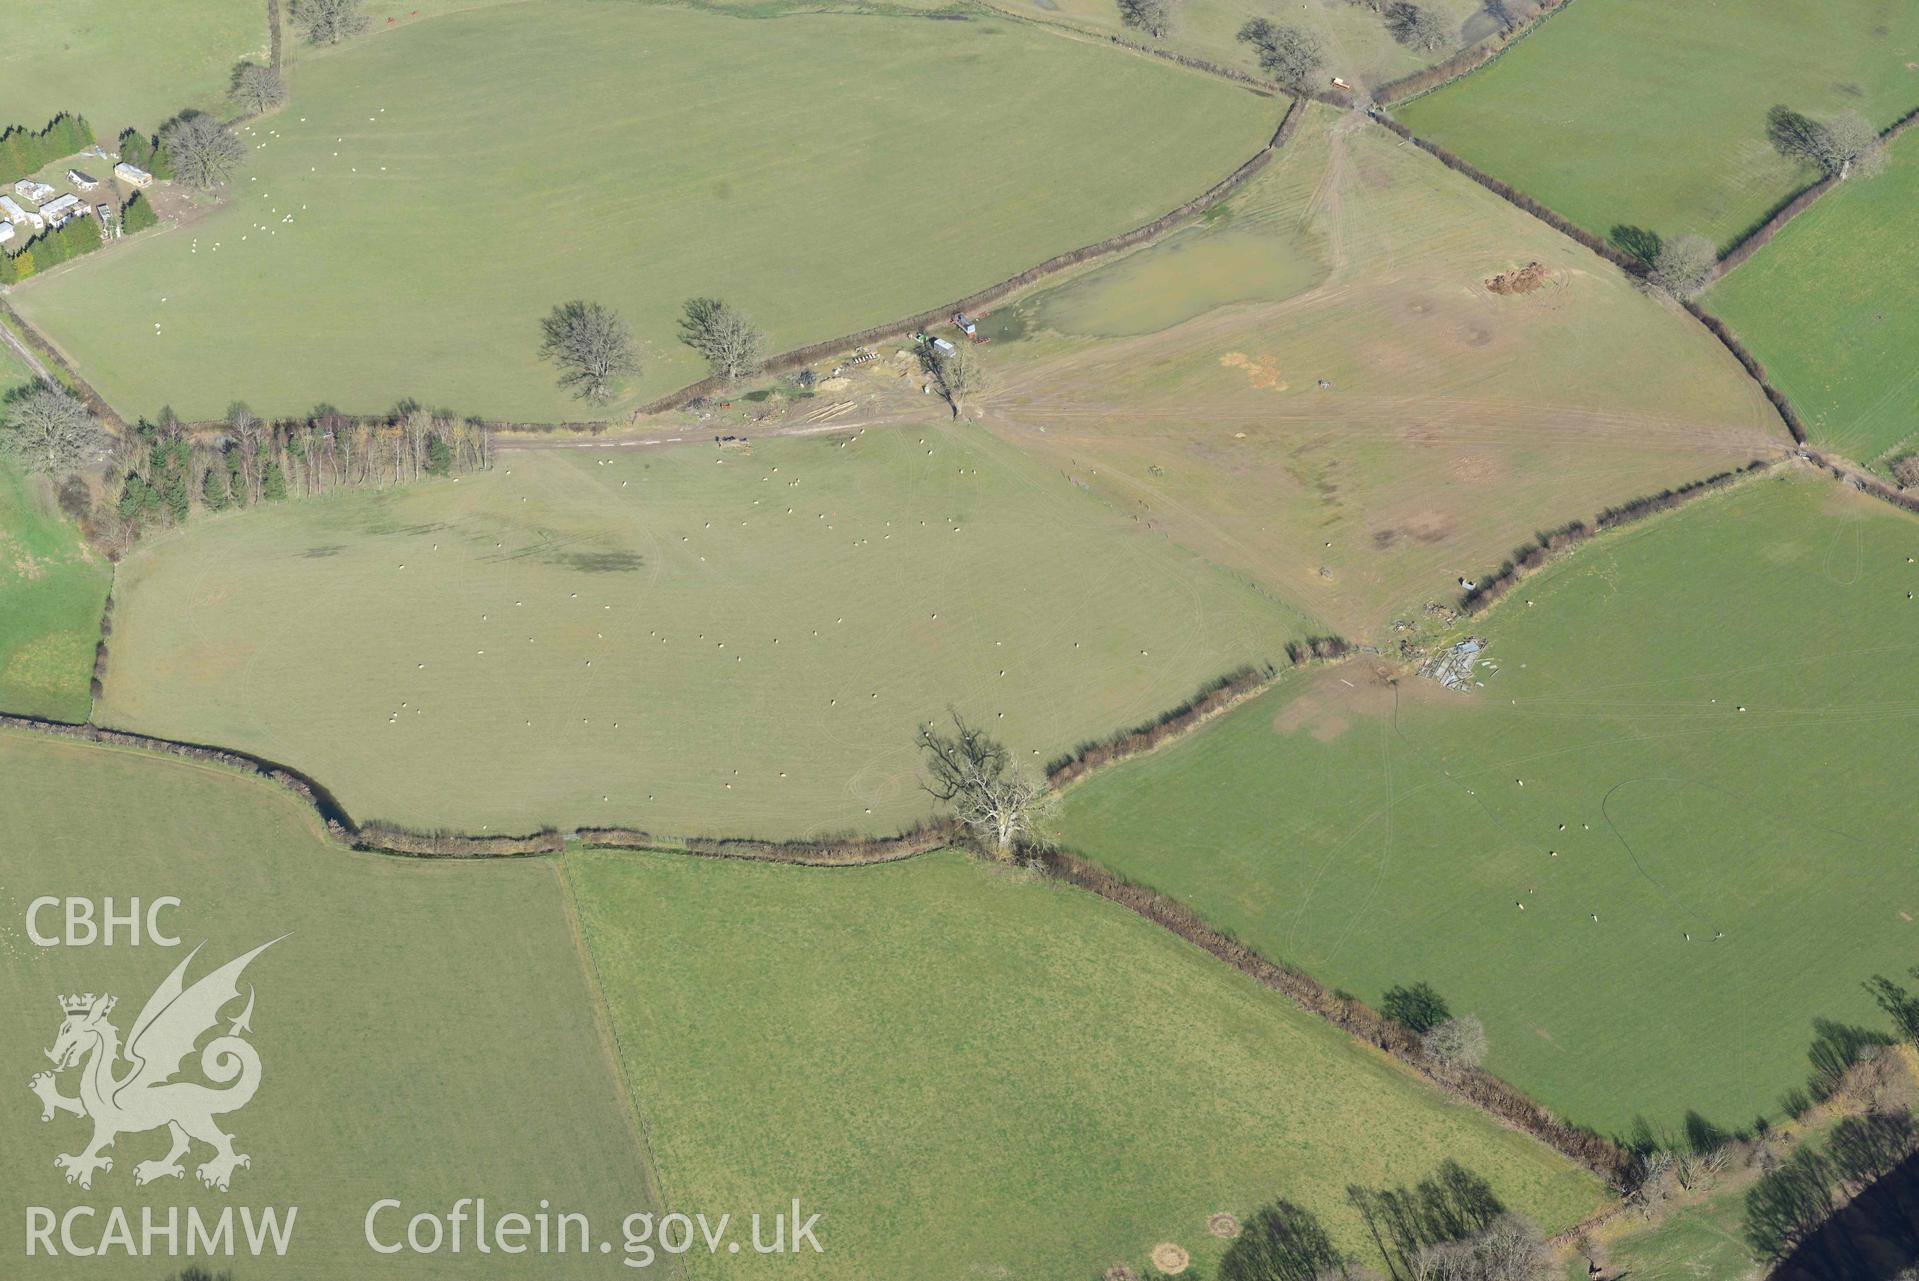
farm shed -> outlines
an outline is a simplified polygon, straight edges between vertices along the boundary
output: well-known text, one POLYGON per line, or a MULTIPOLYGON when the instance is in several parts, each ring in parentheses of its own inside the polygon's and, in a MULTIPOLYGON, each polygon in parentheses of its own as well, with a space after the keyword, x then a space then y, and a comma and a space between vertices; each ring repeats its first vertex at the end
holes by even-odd
POLYGON ((0 221, 0 243, 3 243, 13 238, 15 234, 15 230, 13 224, 7 221, 0 221))
POLYGON ((10 196, 0 195, 0 216, 14 224, 25 224, 37 232, 45 229, 45 222, 39 213, 27 210, 10 196))
POLYGON ((117 178, 137 188, 145 188, 150 186, 153 180, 151 174, 125 161, 115 164, 113 172, 117 178))
POLYGON ((69 169, 66 173, 67 180, 77 189, 83 191, 90 191, 99 186, 100 181, 77 169, 69 169))

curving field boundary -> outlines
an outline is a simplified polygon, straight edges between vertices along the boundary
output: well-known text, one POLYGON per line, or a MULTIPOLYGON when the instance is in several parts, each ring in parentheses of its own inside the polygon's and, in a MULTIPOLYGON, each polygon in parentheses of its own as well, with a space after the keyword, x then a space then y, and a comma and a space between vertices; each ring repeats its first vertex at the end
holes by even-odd
MULTIPOLYGON (((945 320, 958 312, 980 311, 1024 287, 1058 272, 1130 249, 1158 237, 1220 203, 1270 164, 1278 150, 1296 133, 1303 114, 1300 98, 1289 98, 1286 112, 1271 139, 1247 161, 1207 190, 1151 222, 1102 241, 1068 251, 954 302, 840 337, 795 348, 769 358, 762 367, 766 373, 787 372, 850 349, 916 332, 945 320)), ((680 407, 688 402, 723 391, 729 384, 718 378, 708 378, 681 388, 633 410, 630 421, 680 407)))
POLYGON ((961 835, 950 821, 938 820, 889 836, 846 834, 790 841, 708 836, 667 837, 627 828, 584 827, 566 831, 550 827, 526 834, 475 835, 445 829, 421 832, 374 820, 358 823, 323 784, 293 767, 242 751, 83 724, 0 713, 0 730, 11 729, 48 737, 148 752, 225 769, 267 781, 293 794, 317 814, 329 838, 346 849, 392 856, 428 859, 494 860, 555 854, 573 845, 620 849, 690 853, 704 856, 822 867, 866 865, 895 861, 953 845, 961 835))

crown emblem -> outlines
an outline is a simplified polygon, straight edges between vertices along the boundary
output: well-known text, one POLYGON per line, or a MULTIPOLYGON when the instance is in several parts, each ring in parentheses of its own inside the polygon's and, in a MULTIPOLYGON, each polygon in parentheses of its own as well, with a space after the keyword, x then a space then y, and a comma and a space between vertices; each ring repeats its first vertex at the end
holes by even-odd
MULTIPOLYGON (((67 995, 60 997, 61 1007, 64 1013, 71 1015, 87 1013, 92 1007, 95 1000, 95 994, 90 993, 67 995)), ((110 997, 107 1003, 109 1009, 113 1003, 110 997)))

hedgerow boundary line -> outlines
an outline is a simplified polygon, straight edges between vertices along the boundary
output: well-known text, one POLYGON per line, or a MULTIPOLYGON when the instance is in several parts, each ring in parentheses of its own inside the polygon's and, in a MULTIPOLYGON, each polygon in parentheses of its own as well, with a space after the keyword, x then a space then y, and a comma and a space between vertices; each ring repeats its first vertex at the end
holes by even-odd
POLYGON ((1348 1034, 1379 1049, 1447 1093, 1470 1103, 1502 1123, 1528 1134, 1604 1179, 1611 1188, 1623 1191, 1630 1185, 1634 1155, 1612 1140, 1557 1117, 1509 1083, 1479 1068, 1447 1072, 1425 1054, 1418 1036, 1355 998, 1338 994, 1307 973, 1275 961, 1206 922, 1190 908, 1156 890, 1127 879, 1069 850, 1055 849, 1041 852, 1038 860, 1056 878, 1116 904, 1169 931, 1348 1034))

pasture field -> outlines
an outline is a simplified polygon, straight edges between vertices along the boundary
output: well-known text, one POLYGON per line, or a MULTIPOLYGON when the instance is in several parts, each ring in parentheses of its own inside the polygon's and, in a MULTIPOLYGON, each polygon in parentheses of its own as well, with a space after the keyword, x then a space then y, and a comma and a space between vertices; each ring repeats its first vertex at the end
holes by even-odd
MULTIPOLYGON (((150 131, 186 106, 212 107, 224 98, 233 66, 245 56, 263 60, 268 41, 264 0, 170 0, 163 4, 126 4, 111 0, 13 0, 6 17, 4 42, 0 42, 0 128, 15 124, 38 130, 54 114, 69 112, 86 117, 109 150, 121 129, 132 125, 150 131)), ((21 175, 0 175, 8 183, 21 175)))
POLYGON ((1919 347, 1919 310, 1910 305, 1919 283, 1919 137, 1909 132, 1893 145, 1887 173, 1869 181, 1849 181, 1791 222, 1772 242, 1710 290, 1704 304, 1725 319, 1766 366, 1768 375, 1798 409, 1815 444, 1870 463, 1919 444, 1919 365, 1911 357, 1919 347))
POLYGON ((820 1257, 688 1260, 693 1277, 1081 1277, 1124 1259, 1139 1271, 1154 1244, 1171 1240, 1193 1251, 1207 1277, 1223 1243, 1207 1236, 1206 1217, 1223 1209, 1243 1218, 1281 1195, 1317 1213, 1349 1253, 1369 1249, 1345 1187, 1417 1184, 1449 1157, 1488 1180, 1501 1201, 1558 1231, 1580 1220, 1605 1198, 1598 1181, 1542 1146, 1441 1095, 1409 1072, 1169 934, 1102 900, 949 852, 882 867, 828 871, 677 857, 585 852, 566 859, 589 947, 644 1109, 667 1197, 677 1204, 758 1205, 795 1196, 823 1214, 820 1257))
POLYGON ((404 397, 498 418, 546 421, 612 415, 705 374, 675 329, 684 299, 723 296, 767 330, 773 351, 846 333, 957 298, 1062 251, 1150 221, 1233 169, 1262 144, 1279 116, 1275 101, 1192 71, 1003 19, 806 14, 765 21, 606 0, 558 0, 457 12, 384 30, 300 65, 289 106, 246 131, 255 152, 223 208, 26 283, 14 299, 113 404, 133 415, 170 403, 184 418, 216 417, 237 397, 265 415, 303 412, 322 399, 349 411, 382 411, 404 397), (537 356, 540 320, 555 304, 581 296, 614 306, 632 326, 646 368, 613 407, 591 407, 566 396, 537 356))
POLYGON ((1856 109, 1882 128, 1919 103, 1919 10, 1901 0, 1792 0, 1768 5, 1668 4, 1660 0, 1582 0, 1557 14, 1494 63, 1393 111, 1406 125, 1603 237, 1624 226, 1666 237, 1699 232, 1727 248, 1818 173, 1777 154, 1766 137, 1767 112, 1777 104, 1817 118, 1856 109))
POLYGON ((1786 431, 1743 371, 1697 323, 1635 289, 1616 269, 1361 118, 1313 109, 1270 167, 1208 219, 1126 258, 1028 294, 986 319, 997 382, 983 399, 989 425, 1181 544, 1250 577, 1351 638, 1391 641, 1388 624, 1454 592, 1456 579, 1495 564, 1536 531, 1782 448, 1786 431), (1495 293, 1492 282, 1537 263, 1521 292, 1495 293))
MULTIPOLYGON (((316 818, 291 796, 223 769, 0 730, 0 1008, 14 1032, 5 1056, 7 1105, 0 1109, 0 1141, 11 1158, 0 1248, 10 1260, 24 1257, 22 1205, 102 1207, 125 1206, 137 1226, 140 1207, 194 1206, 213 1216, 225 1205, 300 1207, 287 1257, 204 1261, 263 1279, 338 1276, 446 1279, 471 1275, 474 1254, 376 1255, 362 1242, 362 1220, 375 1200, 399 1197, 410 1215, 484 1192, 496 1208, 533 1211, 541 1199, 582 1212, 614 1239, 624 1213, 651 1208, 637 1125, 597 1028, 585 969, 570 936, 562 885, 552 864, 437 865, 353 854, 323 841, 316 818), (84 1122, 63 1114, 44 1124, 26 1086, 60 1026, 59 994, 110 991, 120 999, 113 1021, 125 1035, 148 996, 197 943, 206 942, 188 981, 281 934, 245 973, 256 994, 250 1037, 263 1062, 262 1087, 248 1106, 223 1120, 253 1164, 236 1172, 230 1194, 203 1189, 192 1174, 136 1188, 132 1167, 165 1154, 165 1133, 123 1134, 90 1191, 66 1184, 52 1157, 85 1144, 84 1122), (28 902, 43 895, 127 899, 175 895, 183 904, 161 918, 184 945, 38 948, 24 932, 28 902)), ((187 1262, 132 1258, 117 1251, 97 1259, 34 1259, 31 1276, 154 1279, 187 1262)), ((579 1254, 489 1258, 489 1277, 605 1277, 618 1262, 579 1254)), ((62 1094, 77 1092, 72 1072, 59 1079, 62 1094)), ((57 910, 39 922, 58 933, 57 910)))
POLYGON ((1883 1023, 1860 985, 1872 972, 1903 973, 1919 955, 1919 872, 1902 837, 1919 817, 1919 798, 1901 785, 1918 715, 1919 522, 1822 480, 1778 474, 1593 543, 1522 585, 1475 631, 1489 643, 1469 696, 1408 675, 1389 685, 1381 659, 1363 659, 1292 680, 1179 744, 1095 777, 1068 793, 1058 824, 1065 843, 1186 902, 1251 944, 1377 1004, 1392 986, 1430 982, 1456 1012, 1480 1015, 1491 1038, 1490 1068, 1568 1118, 1611 1133, 1673 1133, 1691 1112, 1727 1130, 1779 1112, 1782 1094, 1805 1083, 1816 1021, 1878 1028, 1883 1023))
MULTIPOLYGON (((75 528, 58 512, 45 485, 0 461, 0 711, 72 721, 85 720, 90 706, 89 688, 102 609, 112 575, 105 562, 86 547, 75 528)), ((0 369, 0 382, 16 386, 13 368, 0 369)), ((0 345, 0 360, 11 356, 11 350, 0 345)))
POLYGON ((1283 658, 1285 642, 1310 630, 1297 614, 1130 522, 975 426, 953 425, 762 441, 747 451, 702 444, 657 450, 505 450, 493 471, 383 494, 342 495, 203 520, 146 544, 123 563, 102 723, 241 748, 293 764, 324 782, 356 817, 497 831, 555 824, 629 824, 662 834, 798 835, 836 829, 890 831, 933 812, 919 785, 914 727, 954 703, 1037 765, 1057 752, 1152 716, 1238 664, 1283 658))

